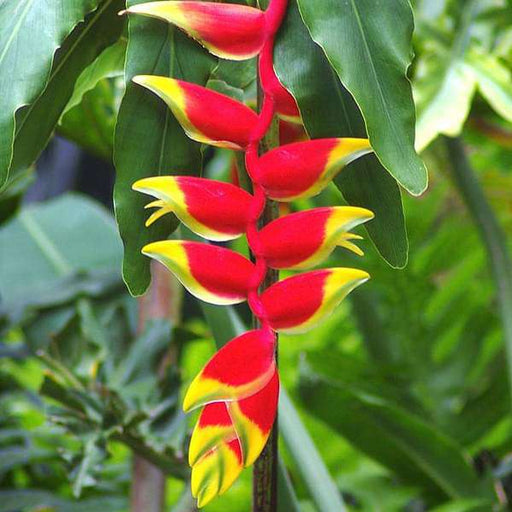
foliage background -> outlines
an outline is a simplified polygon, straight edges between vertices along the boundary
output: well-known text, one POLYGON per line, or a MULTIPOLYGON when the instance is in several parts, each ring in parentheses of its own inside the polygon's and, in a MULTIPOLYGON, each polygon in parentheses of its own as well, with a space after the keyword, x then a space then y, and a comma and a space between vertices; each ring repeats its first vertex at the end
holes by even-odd
MULTIPOLYGON (((498 0, 414 1, 414 59, 409 70, 417 111, 417 146, 429 170, 429 189, 418 198, 400 191, 394 178, 416 194, 422 189, 421 165, 413 156, 395 157, 401 139, 393 143, 371 96, 372 87, 384 87, 384 107, 411 147, 404 67, 390 70, 393 50, 378 43, 393 31, 402 34, 399 62, 407 61, 408 2, 387 0, 377 16, 372 1, 357 2, 371 49, 358 60, 356 36, 346 50, 322 22, 321 12, 338 12, 328 0, 304 1, 293 3, 276 52, 277 72, 299 101, 308 133, 317 136, 369 133, 379 145, 379 159, 369 158, 304 207, 362 201, 375 207, 377 217, 364 244, 366 259, 355 262, 345 252, 336 252, 329 264, 365 266, 373 280, 350 298, 328 322, 302 337, 282 338, 279 352, 282 381, 292 400, 282 399, 281 422, 284 487, 282 510, 315 510, 472 512, 508 509, 512 501, 510 387, 512 340, 512 273, 507 253, 512 240, 512 3, 498 0), (377 62, 374 78, 365 73, 377 62)), ((124 280, 138 294, 148 286, 149 266, 138 256, 144 200, 126 191, 140 174, 190 169, 228 180, 233 156, 225 151, 207 152, 187 141, 176 122, 159 103, 123 80, 152 66, 151 71, 181 76, 250 100, 254 97, 253 66, 218 64, 184 36, 154 21, 135 20, 128 26, 118 15, 122 1, 78 1, 40 3, 42 10, 60 12, 49 41, 30 40, 26 34, 41 11, 20 12, 16 2, 0 4, 0 49, 11 35, 20 49, 39 48, 36 55, 18 55, 15 67, 7 50, 0 59, 0 164, 9 176, 0 196, 0 512, 47 510, 76 512, 129 510, 132 455, 144 455, 168 474, 166 511, 193 510, 186 483, 187 471, 183 458, 191 419, 181 414, 181 392, 214 350, 249 320, 247 309, 203 308, 184 295, 181 321, 155 320, 138 328, 138 300, 129 295, 122 276, 123 246, 113 217, 114 204, 125 247, 124 280), (113 162, 117 170, 115 192, 113 162)), ((211 512, 248 510, 251 477, 248 471, 232 491, 205 509, 211 512)), ((170 220, 141 235, 150 239, 169 235, 177 225, 170 220)), ((342 27, 349 33, 353 2, 343 2, 342 27)), ((244 241, 235 243, 236 250, 245 251, 244 241)), ((181 228, 174 236, 192 236, 181 228)))

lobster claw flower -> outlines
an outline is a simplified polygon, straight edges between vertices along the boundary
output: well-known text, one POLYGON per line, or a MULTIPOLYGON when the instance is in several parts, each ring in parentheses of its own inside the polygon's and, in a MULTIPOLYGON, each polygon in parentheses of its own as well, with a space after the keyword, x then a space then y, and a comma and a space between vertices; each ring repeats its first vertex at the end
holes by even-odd
POLYGON ((261 253, 270 267, 277 269, 303 269, 310 268, 320 263, 339 245, 360 254, 360 250, 355 244, 348 242, 349 230, 375 217, 372 212, 364 208, 343 206, 317 208, 287 215, 276 220, 265 226, 260 233, 260 239, 262 246, 261 253))
POLYGON ((204 456, 221 442, 238 438, 226 402, 221 402, 208 403, 203 409, 193 431, 189 447, 188 461, 191 468, 204 456))
POLYGON ((217 241, 225 241, 234 239, 242 235, 246 231, 251 200, 251 195, 239 187, 226 183, 202 178, 182 176, 163 176, 147 178, 137 181, 133 186, 134 190, 151 195, 159 200, 148 204, 147 207, 155 207, 160 208, 148 218, 146 225, 150 225, 166 213, 174 212, 181 221, 195 233, 207 239, 217 241))
POLYGON ((213 54, 224 59, 237 60, 245 60, 256 56, 260 51, 264 43, 265 25, 265 16, 262 11, 251 7, 241 5, 193 1, 164 1, 139 4, 129 8, 126 12, 146 15, 164 20, 177 26, 199 42, 213 54))
POLYGON ((301 333, 313 328, 328 316, 352 290, 369 279, 368 273, 360 270, 349 268, 332 268, 313 271, 297 275, 286 279, 275 284, 263 292, 261 298, 267 320, 274 330, 286 333, 301 333))
POLYGON ((229 97, 198 85, 166 77, 146 75, 139 75, 133 78, 134 82, 147 88, 164 100, 170 108, 188 136, 195 141, 223 148, 242 150, 249 144, 251 132, 258 122, 258 117, 249 107, 229 97))
POLYGON ((257 459, 264 448, 270 434, 276 417, 279 393, 279 378, 276 370, 265 387, 255 394, 245 399, 228 403, 229 412, 232 419, 238 436, 244 459, 245 468, 251 466, 257 459))
POLYGON ((219 350, 196 377, 189 387, 184 400, 183 407, 186 412, 194 408, 213 402, 239 400, 253 395, 264 387, 272 377, 275 372, 274 345, 275 341, 273 335, 264 330, 253 330, 236 337, 219 350))
POLYGON ((197 499, 199 508, 203 507, 219 495, 221 495, 229 489, 239 476, 243 469, 242 453, 239 442, 236 438, 230 441, 220 441, 215 448, 211 450, 198 461, 192 468, 191 487, 192 495, 197 499))
POLYGON ((335 138, 331 139, 320 139, 295 143, 279 147, 263 155, 260 159, 260 169, 259 180, 269 198, 286 202, 301 198, 309 198, 321 192, 336 175, 346 166, 359 157, 371 152, 371 147, 367 139, 355 138, 335 138))
POLYGON ((254 266, 248 259, 237 253, 226 248, 195 242, 176 240, 167 240, 148 244, 141 250, 144 254, 160 262, 173 272, 182 283, 194 296, 208 303, 219 305, 228 305, 240 303, 246 300, 254 266))
POLYGON ((189 453, 189 462, 192 467, 192 492, 198 499, 199 507, 203 506, 216 496, 225 492, 237 478, 243 468, 252 465, 261 453, 268 439, 276 417, 279 389, 279 378, 275 370, 273 376, 261 390, 249 397, 238 401, 212 403, 205 406, 192 435, 189 453))

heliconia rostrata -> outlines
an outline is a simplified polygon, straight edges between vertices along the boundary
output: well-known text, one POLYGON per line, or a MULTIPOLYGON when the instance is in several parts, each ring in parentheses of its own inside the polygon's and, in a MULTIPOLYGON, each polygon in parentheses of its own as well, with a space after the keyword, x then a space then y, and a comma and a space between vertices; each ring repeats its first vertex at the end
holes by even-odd
POLYGON ((139 180, 132 188, 157 198, 147 206, 156 209, 146 223, 150 224, 171 211, 191 230, 206 239, 219 242, 228 241, 246 234, 254 262, 227 248, 203 243, 174 240, 158 241, 145 246, 142 252, 167 266, 193 295, 212 304, 227 305, 247 301, 260 326, 230 341, 213 357, 190 385, 184 401, 185 411, 203 407, 191 439, 188 461, 192 467, 192 492, 201 507, 228 489, 244 468, 254 463, 267 443, 276 415, 279 387, 275 356, 276 332, 297 333, 312 328, 332 311, 350 291, 370 277, 366 272, 350 268, 337 268, 314 270, 287 278, 262 291, 261 286, 269 269, 308 269, 322 262, 338 245, 362 255, 352 241, 360 237, 349 233, 350 229, 371 219, 373 213, 360 207, 323 207, 286 215, 259 229, 258 225, 268 199, 285 202, 317 195, 348 163, 372 150, 367 139, 337 138, 304 141, 303 130, 288 130, 284 124, 281 131, 289 139, 296 132, 299 141, 275 148, 260 157, 260 144, 276 115, 285 123, 300 123, 300 114, 294 99, 278 80, 273 67, 274 39, 287 9, 287 0, 272 0, 266 11, 240 5, 193 1, 163 1, 137 4, 126 12, 156 17, 176 25, 220 58, 238 60, 259 56, 259 79, 264 98, 260 115, 240 102, 198 85, 162 76, 136 76, 133 81, 150 90, 165 101, 190 138, 206 144, 245 152, 246 165, 253 187, 252 195, 233 184, 187 176, 162 176, 139 180))

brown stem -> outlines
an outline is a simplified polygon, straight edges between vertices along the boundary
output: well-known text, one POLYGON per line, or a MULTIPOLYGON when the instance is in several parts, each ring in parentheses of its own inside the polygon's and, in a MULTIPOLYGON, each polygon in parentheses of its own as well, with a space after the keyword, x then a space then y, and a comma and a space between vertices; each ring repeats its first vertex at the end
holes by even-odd
MULTIPOLYGON (((179 292, 171 275, 160 264, 152 264, 152 284, 148 293, 139 299, 139 316, 138 329, 141 333, 146 323, 152 319, 166 318, 176 321, 179 316, 180 305, 179 292)), ((161 469, 145 458, 136 454, 133 461, 131 496, 131 512, 163 512, 165 504, 165 493, 166 475, 161 469)), ((160 373, 173 359, 171 351, 159 369, 160 373)))
MULTIPOLYGON (((266 445, 259 458, 254 465, 253 476, 253 512, 277 512, 278 488, 278 419, 277 414, 273 428, 266 445)), ((274 119, 271 127, 262 142, 259 152, 263 153, 279 145, 278 119, 274 119)), ((266 207, 260 220, 260 227, 265 225, 278 217, 278 207, 277 203, 271 201, 267 201, 266 207)), ((279 278, 278 272, 274 270, 269 270, 261 288, 262 290, 277 282, 279 278)), ((276 339, 276 364, 278 360, 278 342, 276 339)), ((261 106, 262 94, 259 90, 258 102, 261 106)))

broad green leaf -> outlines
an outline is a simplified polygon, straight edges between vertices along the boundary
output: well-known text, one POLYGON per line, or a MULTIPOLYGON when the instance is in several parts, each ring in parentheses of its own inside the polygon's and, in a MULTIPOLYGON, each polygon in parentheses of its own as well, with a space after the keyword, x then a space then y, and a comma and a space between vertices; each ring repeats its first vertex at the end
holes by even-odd
POLYGON ((430 55, 425 55, 418 68, 417 80, 415 84, 415 95, 418 106, 417 136, 416 145, 418 151, 422 151, 440 134, 455 136, 460 134, 468 115, 476 88, 476 82, 472 71, 463 60, 451 57, 446 51, 440 50, 430 55))
POLYGON ((450 46, 431 41, 418 61, 414 86, 415 98, 417 105, 418 115, 416 131, 416 147, 418 151, 422 151, 440 134, 455 136, 460 133, 469 112, 476 88, 476 82, 473 70, 464 62, 470 41, 472 23, 479 9, 478 0, 470 0, 462 11, 462 16, 458 22, 453 40, 450 46))
POLYGON ((42 507, 53 512, 97 512, 101 510, 112 512, 121 512, 126 510, 127 506, 126 500, 117 496, 112 496, 89 498, 85 500, 77 501, 66 500, 55 494, 46 491, 35 489, 21 489, 19 490, 4 490, 0 491, 0 512, 11 512, 14 510, 41 510, 42 507))
MULTIPOLYGON (((287 17, 278 37, 275 58, 276 70, 281 80, 297 99, 307 131, 312 138, 343 136, 366 137, 366 132, 364 122, 357 106, 351 96, 341 84, 320 47, 313 42, 301 19, 295 2, 290 5, 287 17)), ((366 207, 375 212, 376 218, 365 227, 378 251, 392 267, 404 267, 407 261, 408 245, 402 202, 398 185, 373 155, 368 155, 353 163, 339 175, 335 181, 349 204, 366 207)))
POLYGON ((301 391, 306 407, 342 435, 357 448, 393 471, 406 483, 417 486, 434 496, 441 491, 452 499, 467 498, 495 499, 491 483, 479 479, 464 453, 454 441, 417 416, 402 408, 390 400, 378 395, 378 385, 376 392, 366 391, 367 379, 358 386, 357 382, 345 383, 342 372, 328 371, 327 375, 323 374, 324 363, 327 358, 329 368, 335 369, 335 356, 330 350, 329 354, 321 354, 308 358, 308 364, 303 370, 301 391))
POLYGON ((124 63, 126 50, 126 39, 122 37, 113 45, 107 48, 81 73, 76 82, 72 97, 66 106, 57 128, 59 134, 73 141, 86 150, 108 161, 112 160, 114 134, 114 130, 120 103, 123 92, 124 63))
POLYGON ((470 66, 475 76, 480 92, 496 112, 509 122, 512 122, 512 73, 499 58, 475 46, 468 51, 466 58, 466 63, 470 66))
POLYGON ((2 309, 11 310, 23 307, 26 304, 49 304, 61 301, 80 291, 85 292, 88 288, 92 291, 102 282, 115 283, 119 281, 118 270, 121 260, 121 246, 113 220, 103 208, 89 199, 73 194, 68 194, 57 199, 24 208, 22 212, 0 229, 0 292, 2 309))
MULTIPOLYGON (((200 174, 202 165, 200 145, 188 139, 164 102, 143 88, 130 81, 137 74, 148 74, 169 76, 205 85, 215 61, 199 45, 164 22, 139 16, 131 16, 129 22, 129 38, 125 66, 126 90, 119 112, 114 143, 114 159, 117 175, 114 193, 116 216, 125 249, 123 276, 131 294, 142 295, 150 284, 149 259, 141 254, 142 247, 152 241, 165 239, 178 225, 175 219, 167 217, 146 229, 144 224, 148 214, 144 207, 148 202, 148 198, 130 188, 136 180, 149 176, 171 174, 200 174)), ((132 5, 142 2, 133 0, 127 4, 132 5)))
POLYGON ((420 195, 427 187, 427 174, 425 166, 414 150, 415 126, 415 111, 411 88, 406 74, 412 58, 411 41, 413 26, 412 8, 407 0, 387 0, 379 4, 377 9, 373 0, 298 0, 300 12, 313 38, 323 49, 332 66, 361 109, 371 143, 379 160, 395 179, 414 195, 420 195))
POLYGON ((85 92, 79 104, 67 112, 61 119, 57 128, 57 132, 80 146, 87 151, 108 161, 112 161, 114 134, 120 100, 124 91, 115 83, 108 79, 100 81, 93 89, 85 92))
POLYGON ((121 38, 114 44, 108 47, 81 73, 76 82, 72 96, 65 108, 63 115, 64 115, 76 106, 80 104, 85 93, 94 89, 100 81, 109 78, 114 78, 123 76, 124 72, 124 65, 127 42, 125 38, 121 38))
MULTIPOLYGON (((7 179, 13 158, 15 131, 19 131, 18 119, 15 123, 15 113, 25 105, 31 105, 43 91, 50 80, 52 64, 55 70, 54 54, 74 27, 85 18, 86 14, 100 6, 98 12, 103 11, 113 4, 112 0, 101 2, 97 0, 29 0, 22 2, 15 0, 6 0, 0 4, 0 89, 2 93, 0 99, 0 188, 7 179)), ((82 49, 86 55, 95 51, 94 39, 90 39, 86 48, 82 49)), ((43 132, 38 136, 46 141, 50 133, 45 133, 45 126, 37 127, 43 132)), ((111 27, 102 27, 108 33, 113 30, 117 22, 111 18, 110 23, 111 27)), ((61 78, 63 87, 69 87, 72 92, 73 83, 66 84, 66 78, 61 78)), ((100 31, 96 36, 100 46, 103 37, 100 31)), ((51 99, 58 104, 63 98, 56 96, 51 99)), ((86 31, 83 25, 75 30, 82 33, 86 31)), ((59 53, 62 58, 65 51, 62 48, 59 53)), ((64 98, 62 108, 70 97, 64 98)), ((50 131, 56 123, 56 118, 50 131)), ((88 19, 93 20, 94 15, 88 19)), ((74 44, 77 40, 73 37, 74 44)), ((45 111, 50 119, 49 113, 45 111)))
POLYGON ((17 172, 33 163, 47 143, 73 93, 75 83, 82 72, 106 47, 114 43, 120 36, 123 26, 123 20, 116 14, 123 5, 123 0, 105 0, 98 9, 89 15, 84 23, 79 25, 64 42, 61 48, 57 51, 52 69, 45 90, 33 103, 17 112, 16 117, 16 129, 13 159, 11 166, 11 172, 17 172))

